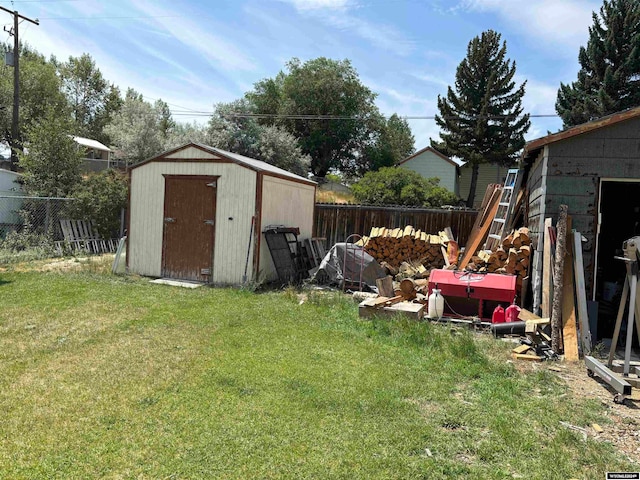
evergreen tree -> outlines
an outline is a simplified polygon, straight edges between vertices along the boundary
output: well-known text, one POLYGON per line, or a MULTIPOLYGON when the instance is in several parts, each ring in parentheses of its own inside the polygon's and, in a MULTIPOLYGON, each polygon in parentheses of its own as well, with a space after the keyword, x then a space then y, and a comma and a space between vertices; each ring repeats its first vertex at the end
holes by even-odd
POLYGON ((576 81, 570 84, 561 84, 557 97, 556 110, 563 120, 565 128, 622 110, 640 105, 640 2, 636 0, 605 0, 599 14, 593 13, 593 24, 589 29, 589 39, 586 47, 581 47, 579 53, 579 62, 581 66, 576 81))
POLYGON ((501 42, 501 35, 493 30, 488 30, 472 40, 468 45, 466 58, 461 62, 456 71, 455 91, 449 86, 446 97, 438 96, 438 107, 440 114, 435 117, 436 122, 441 128, 441 142, 431 139, 431 146, 448 156, 453 156, 472 164, 472 176, 467 205, 472 207, 475 197, 479 164, 487 163, 506 165, 512 165, 517 153, 524 145, 524 134, 530 126, 529 114, 523 115, 522 98, 525 91, 525 81, 517 89, 513 79, 516 69, 515 63, 506 58, 506 42, 501 42))

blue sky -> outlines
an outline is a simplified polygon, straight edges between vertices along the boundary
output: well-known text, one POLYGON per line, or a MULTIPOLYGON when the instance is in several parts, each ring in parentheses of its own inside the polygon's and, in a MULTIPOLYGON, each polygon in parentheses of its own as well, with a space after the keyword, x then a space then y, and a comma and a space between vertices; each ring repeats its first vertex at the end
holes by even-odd
MULTIPOLYGON (((213 1, 179 0, 17 0, 12 2, 1 1, 0 5, 40 21, 39 27, 24 21, 20 27, 20 39, 46 55, 54 55, 61 60, 87 53, 92 56, 105 77, 123 89, 133 87, 150 100, 161 98, 169 103, 177 120, 206 122, 206 117, 194 112, 210 112, 214 104, 240 98, 256 81, 276 75, 293 56, 305 60, 322 56, 351 61, 365 84, 378 94, 377 104, 384 115, 396 113, 402 116, 433 116, 436 112, 437 96, 445 94, 447 85, 453 84, 456 67, 465 56, 469 40, 488 29, 496 30, 507 43, 507 56, 516 61, 518 82, 526 81, 525 110, 534 115, 555 114, 554 104, 560 83, 574 81, 579 67, 577 60, 579 47, 586 44, 592 13, 600 8, 602 1, 584 0, 218 0, 213 1)), ((409 120, 418 149, 428 146, 429 138, 438 138, 438 127, 432 119, 409 120)), ((561 129, 559 118, 534 118, 527 139, 532 139, 561 129)), ((6 26, 12 23, 11 14, 0 12, 6 26)))

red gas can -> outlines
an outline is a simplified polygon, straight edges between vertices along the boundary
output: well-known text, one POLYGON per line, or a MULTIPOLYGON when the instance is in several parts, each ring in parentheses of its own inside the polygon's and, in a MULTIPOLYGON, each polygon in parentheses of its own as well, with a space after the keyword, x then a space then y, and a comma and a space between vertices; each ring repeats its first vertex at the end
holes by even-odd
POLYGON ((521 310, 519 306, 515 304, 511 304, 505 311, 505 321, 508 322, 513 322, 518 321, 518 317, 521 310))
POLYGON ((504 308, 500 305, 498 305, 494 310, 492 316, 492 323, 504 323, 505 321, 505 312, 504 308))

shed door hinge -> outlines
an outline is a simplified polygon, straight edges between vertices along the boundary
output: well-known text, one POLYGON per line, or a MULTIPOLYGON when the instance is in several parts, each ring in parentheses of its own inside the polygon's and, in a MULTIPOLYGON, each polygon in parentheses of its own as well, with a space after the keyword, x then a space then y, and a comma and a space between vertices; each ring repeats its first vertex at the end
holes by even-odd
POLYGON ((211 273, 210 268, 203 268, 200 270, 200 274, 203 275, 210 275, 211 273))
POLYGON ((215 180, 211 182, 206 184, 206 186, 216 188, 217 186, 217 180, 215 180))
POLYGON ((204 222, 205 224, 213 226, 215 224, 215 220, 204 220, 204 222))

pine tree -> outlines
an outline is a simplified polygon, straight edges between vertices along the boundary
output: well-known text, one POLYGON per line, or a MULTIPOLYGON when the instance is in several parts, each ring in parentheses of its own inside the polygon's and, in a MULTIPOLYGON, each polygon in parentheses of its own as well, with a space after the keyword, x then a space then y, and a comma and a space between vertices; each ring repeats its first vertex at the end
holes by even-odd
POLYGON ((600 16, 593 12, 593 24, 589 29, 589 39, 586 47, 581 47, 579 53, 579 62, 581 66, 577 76, 577 81, 570 84, 561 84, 557 97, 556 110, 563 120, 565 127, 577 125, 609 114, 640 105, 640 2, 636 0, 605 0, 600 10, 600 16))
POLYGON ((449 86, 446 97, 438 96, 438 107, 440 114, 435 117, 436 122, 441 128, 441 143, 432 139, 430 145, 446 155, 455 157, 472 164, 472 176, 467 205, 472 207, 475 197, 479 165, 485 163, 512 165, 517 153, 524 145, 524 134, 530 126, 529 114, 523 115, 522 98, 525 91, 525 81, 517 89, 513 79, 516 69, 515 63, 506 58, 506 42, 501 42, 500 34, 492 30, 488 30, 472 40, 468 45, 466 58, 461 62, 456 71, 455 91, 449 86))

